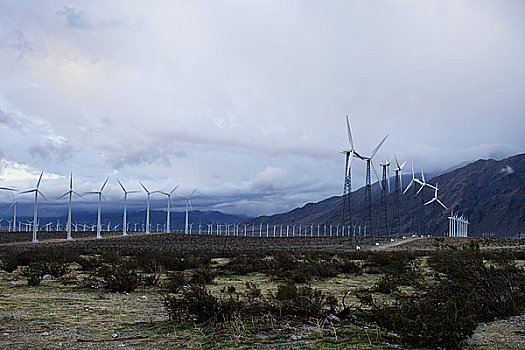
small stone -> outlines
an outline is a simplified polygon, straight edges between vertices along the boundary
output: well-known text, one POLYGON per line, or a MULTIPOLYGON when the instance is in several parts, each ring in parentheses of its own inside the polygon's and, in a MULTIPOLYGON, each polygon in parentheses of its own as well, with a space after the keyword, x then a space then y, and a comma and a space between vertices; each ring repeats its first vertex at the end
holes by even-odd
POLYGON ((292 335, 290 338, 291 341, 297 341, 301 339, 303 337, 296 335, 292 335))
POLYGON ((119 335, 117 333, 113 333, 112 336, 113 338, 117 338, 119 335))
POLYGON ((327 316, 327 320, 333 322, 340 322, 340 318, 335 315, 331 314, 327 316))
POLYGON ((46 274, 42 276, 42 279, 48 280, 46 279, 51 279, 55 278, 53 276, 49 274, 46 274))
POLYGON ((40 335, 45 336, 49 336, 49 333, 48 332, 44 332, 40 335))

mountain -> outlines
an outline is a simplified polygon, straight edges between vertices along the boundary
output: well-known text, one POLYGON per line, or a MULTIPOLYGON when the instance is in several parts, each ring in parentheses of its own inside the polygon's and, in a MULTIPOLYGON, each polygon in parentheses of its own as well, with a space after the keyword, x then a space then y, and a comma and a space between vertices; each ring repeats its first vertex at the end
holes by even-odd
MULTIPOLYGON (((445 210, 435 202, 427 206, 421 204, 433 198, 434 191, 427 187, 414 199, 412 188, 400 198, 401 232, 418 232, 417 210, 421 210, 420 233, 442 234, 448 231, 448 217, 452 211, 468 218, 470 222, 469 232, 476 234, 493 233, 497 235, 508 234, 515 235, 525 230, 525 154, 520 154, 501 160, 479 160, 452 170, 427 180, 431 184, 439 184, 439 199, 450 209, 445 210)), ((316 203, 310 203, 289 212, 247 220, 246 223, 257 225, 261 223, 278 224, 330 224, 341 225, 342 200, 340 196, 335 196, 316 203)), ((364 200, 365 187, 352 192, 352 207, 354 224, 366 225, 365 217, 367 210, 364 200)), ((384 210, 380 210, 380 186, 376 183, 372 185, 373 221, 374 230, 377 234, 386 233, 385 219, 378 220, 378 213, 383 216, 384 210)), ((388 204, 389 232, 396 232, 397 221, 393 220, 394 206, 394 182, 391 178, 392 190, 387 196, 388 204)), ((402 185, 406 186, 411 179, 411 175, 404 174, 402 185)))

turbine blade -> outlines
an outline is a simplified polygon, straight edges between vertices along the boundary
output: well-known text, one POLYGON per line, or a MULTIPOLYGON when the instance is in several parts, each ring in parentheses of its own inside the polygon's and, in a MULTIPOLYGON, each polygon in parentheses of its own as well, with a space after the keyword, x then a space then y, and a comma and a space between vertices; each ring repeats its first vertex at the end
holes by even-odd
POLYGON ((351 148, 352 151, 354 148, 353 140, 351 130, 349 119, 347 114, 346 118, 347 126, 347 132, 348 138, 351 148))
POLYGON ((399 169, 399 177, 400 187, 402 190, 403 186, 403 180, 402 182, 403 177, 401 169, 399 169))
POLYGON ((109 177, 108 177, 102 186, 100 190, 100 192, 102 192, 109 179, 109 177))
POLYGON ((190 199, 188 197, 188 202, 191 210, 193 211, 193 209, 192 204, 190 199))
POLYGON ((5 187, 0 187, 0 190, 12 191, 16 191, 16 189, 9 188, 5 187))
POLYGON ((65 193, 61 196, 57 198, 58 199, 56 200, 61 199, 68 195, 70 192, 69 191, 65 193))
POLYGON ((351 169, 352 161, 354 157, 355 152, 354 151, 353 149, 350 153, 349 166, 348 164, 349 169, 351 169))
POLYGON ((404 189, 403 194, 405 194, 412 185, 414 181, 415 180, 411 180, 409 184, 405 190, 404 189))
POLYGON ((445 210, 449 210, 448 209, 440 200, 436 198, 436 200, 445 210))
POLYGON ((38 189, 43 175, 43 170, 40 175, 39 180, 38 180, 36 188, 38 189))
POLYGON ((85 200, 86 198, 80 194, 74 191, 72 191, 72 193, 85 200))
POLYGON ((398 160, 395 154, 394 153, 394 156, 393 156, 397 167, 399 170, 400 166, 398 160))
POLYGON ((44 195, 42 192, 37 190, 36 192, 43 197, 43 200, 44 198, 47 202, 48 200, 44 195))
POLYGON ((192 192, 188 198, 190 198, 194 195, 197 190, 196 187, 192 192))
POLYGON ((180 185, 181 184, 178 185, 174 188, 173 189, 170 193, 170 196, 180 185))
POLYGON ((147 189, 142 182, 139 181, 140 184, 143 188, 148 194, 150 193, 147 189))
POLYGON ((125 194, 126 192, 126 191, 124 187, 121 182, 120 182, 118 178, 117 177, 117 181, 125 194))
POLYGON ((421 169, 422 182, 425 183, 426 183, 423 170, 421 169))
POLYGON ((381 189, 382 191, 383 189, 383 188, 382 184, 375 167, 373 160, 371 159, 370 161, 374 172, 375 174, 381 189))
POLYGON ((426 205, 430 204, 436 200, 436 198, 434 198, 424 204, 425 205, 426 205))
POLYGON ((70 190, 72 190, 73 184, 73 177, 71 172, 70 174, 70 190))
POLYGON ((387 134, 382 140, 375 148, 373 151, 371 156, 369 157, 371 158, 375 157, 374 156, 385 141, 389 135, 387 134))
POLYGON ((31 189, 33 190, 29 190, 18 193, 20 194, 24 194, 34 192, 38 190, 35 189, 31 189))
POLYGON ((416 192, 416 197, 418 195, 425 186, 425 184, 421 184, 421 188, 416 192))

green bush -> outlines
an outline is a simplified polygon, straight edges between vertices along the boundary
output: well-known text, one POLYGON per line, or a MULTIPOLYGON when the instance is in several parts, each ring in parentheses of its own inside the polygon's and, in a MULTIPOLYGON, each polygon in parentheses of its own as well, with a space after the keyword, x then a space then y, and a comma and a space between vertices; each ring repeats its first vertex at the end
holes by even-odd
POLYGON ((135 265, 123 259, 108 265, 103 266, 98 270, 98 275, 102 278, 103 286, 111 292, 130 292, 136 289, 140 282, 140 277, 136 270, 135 265))
POLYGON ((24 266, 21 270, 21 275, 27 279, 28 285, 29 286, 37 286, 40 284, 43 275, 41 270, 40 269, 37 265, 31 265, 29 266, 24 266))
POLYGON ((326 296, 320 291, 307 286, 297 287, 294 282, 289 281, 279 285, 275 297, 278 307, 290 315, 303 316, 317 316, 321 315, 326 301, 326 296))

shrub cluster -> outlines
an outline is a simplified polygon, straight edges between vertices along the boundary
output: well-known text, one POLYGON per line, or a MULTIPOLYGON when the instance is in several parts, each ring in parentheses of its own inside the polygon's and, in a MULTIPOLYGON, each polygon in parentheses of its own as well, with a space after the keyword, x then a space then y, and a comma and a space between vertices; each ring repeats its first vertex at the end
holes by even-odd
POLYGON ((359 310, 362 317, 398 334, 403 343, 418 347, 438 347, 455 348, 466 338, 472 335, 479 322, 492 320, 496 318, 520 314, 524 309, 525 298, 524 271, 511 263, 512 259, 504 259, 500 262, 495 261, 491 267, 484 262, 479 246, 473 243, 461 248, 447 247, 433 254, 429 260, 435 276, 433 280, 418 284, 414 292, 409 294, 394 293, 395 304, 387 304, 374 301, 370 293, 359 297, 370 308, 359 310))

